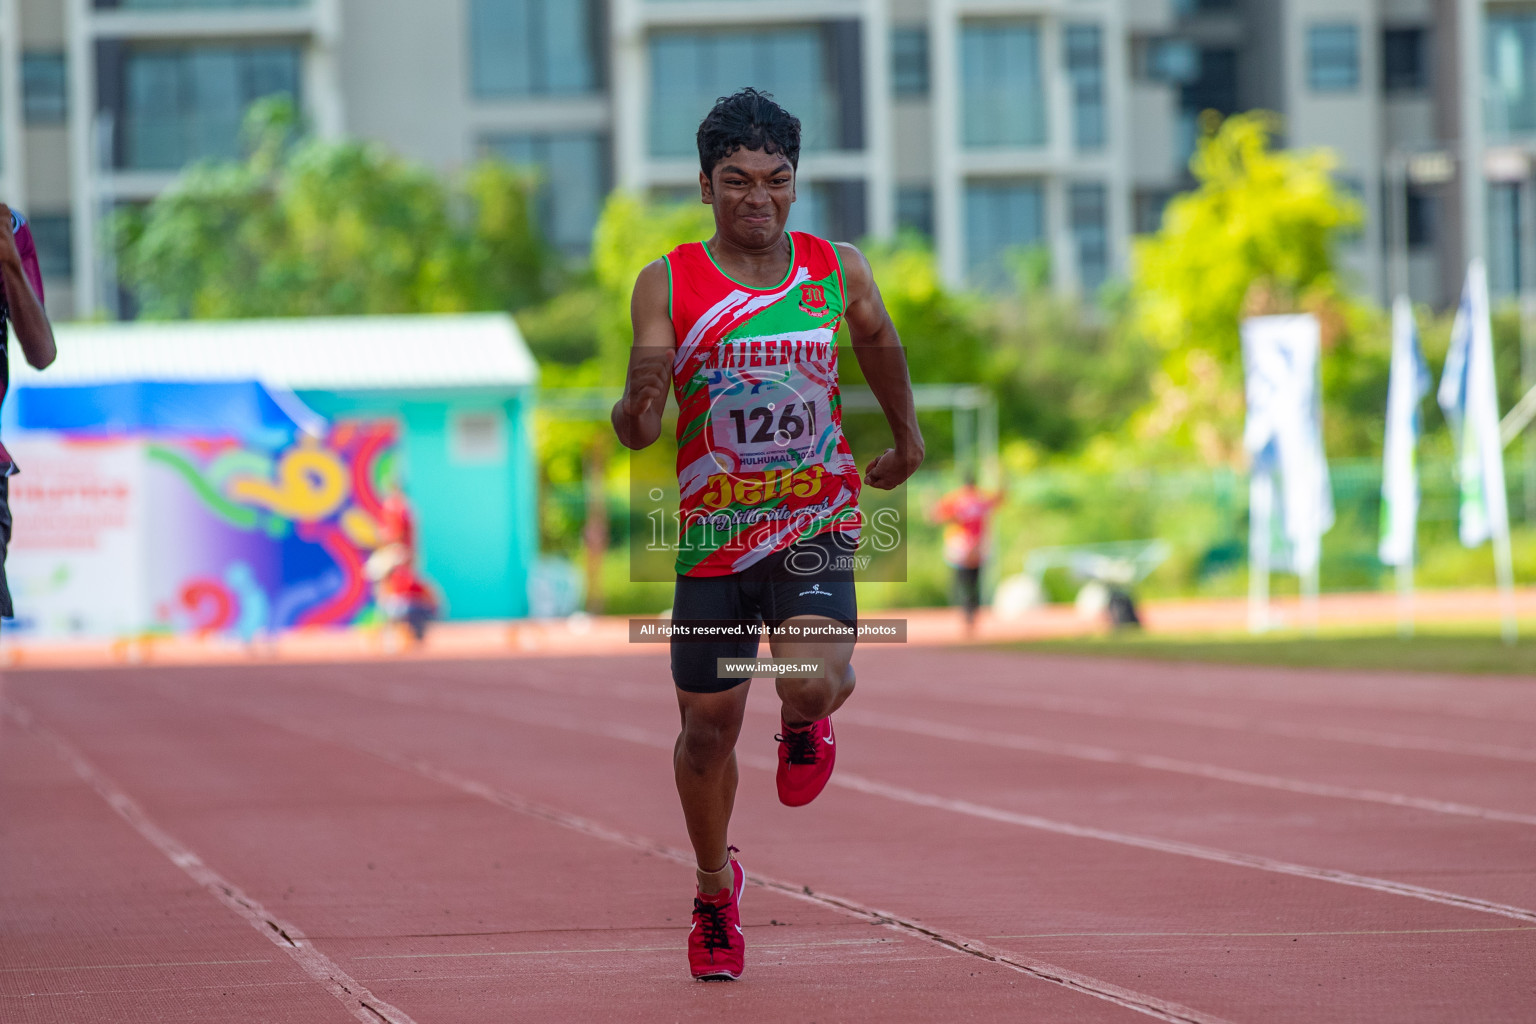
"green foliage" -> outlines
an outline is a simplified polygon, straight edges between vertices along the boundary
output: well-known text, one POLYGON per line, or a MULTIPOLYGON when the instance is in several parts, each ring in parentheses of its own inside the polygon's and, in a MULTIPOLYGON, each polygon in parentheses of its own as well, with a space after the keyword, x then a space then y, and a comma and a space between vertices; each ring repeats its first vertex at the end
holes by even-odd
MULTIPOLYGON (((906 234, 893 243, 868 243, 861 249, 869 261, 880 293, 904 346, 912 379, 920 383, 947 383, 979 380, 988 357, 987 333, 983 325, 984 304, 981 299, 951 291, 941 279, 933 252, 921 238, 906 234)), ((846 380, 863 382, 852 359, 842 370, 846 380)))
POLYGON ((1139 426, 1144 440, 1168 442, 1178 452, 1196 451, 1208 463, 1234 461, 1241 427, 1242 394, 1239 324, 1245 309, 1255 304, 1255 283, 1262 284, 1260 303, 1269 313, 1298 307, 1323 308, 1339 299, 1335 251, 1339 239, 1362 224, 1361 205, 1339 188, 1331 175, 1336 163, 1331 151, 1277 151, 1271 148, 1275 125, 1270 114, 1252 113, 1229 117, 1201 140, 1191 167, 1200 185, 1170 203, 1161 232, 1139 241, 1136 248, 1132 314, 1135 333, 1165 356, 1153 389, 1154 400, 1139 426))
POLYGON ((1360 303, 1350 303, 1344 306, 1342 329, 1324 355, 1321 363, 1324 449, 1334 458, 1375 456, 1381 453, 1384 437, 1391 352, 1390 315, 1376 307, 1360 303))
MULTIPOLYGON (((914 383, 981 383, 999 398, 1002 434, 1056 454, 1076 452, 1094 436, 1117 429, 1143 400, 1150 361, 1145 348, 1127 338, 1121 302, 1109 310, 1093 310, 1051 291, 1039 260, 1028 252, 1018 261, 1016 293, 1000 296, 955 291, 943 284, 932 250, 916 236, 904 236, 894 243, 869 243, 864 247, 883 299, 902 340, 914 383)), ((946 460, 952 443, 948 416, 924 417, 923 426, 932 458, 946 460)), ((845 382, 862 382, 852 360, 841 369, 845 382)))
POLYGON ((1122 432, 1127 418, 1148 399, 1147 381, 1155 366, 1155 354, 1130 333, 1123 300, 1109 295, 1110 304, 1098 310, 1086 308, 1074 298, 1057 294, 1023 266, 1017 292, 1000 300, 987 310, 984 321, 993 343, 982 378, 999 398, 1002 436, 1025 440, 1045 452, 1062 455, 1080 452, 1092 441, 1122 432))
MULTIPOLYGON (((535 441, 540 477, 540 505, 541 542, 545 550, 572 551, 580 546, 582 525, 585 519, 584 460, 594 444, 605 441, 611 432, 605 417, 586 419, 567 418, 540 410, 535 421, 535 441)), ((549 389, 596 387, 600 366, 596 360, 589 359, 579 364, 546 363, 541 366, 542 388, 549 389)))
POLYGON ((547 289, 549 258, 532 222, 533 177, 503 164, 482 162, 449 187, 426 168, 403 160, 374 144, 297 138, 291 101, 270 99, 254 106, 247 122, 248 157, 240 162, 196 164, 149 206, 120 216, 114 239, 122 280, 135 292, 145 318, 226 318, 515 309, 541 298, 547 289))
POLYGON ((562 368, 579 365, 595 359, 598 354, 597 324, 602 305, 602 295, 593 284, 584 284, 561 292, 543 304, 519 312, 516 318, 524 338, 542 368, 553 364, 562 368))
POLYGON ((630 304, 635 280, 644 267, 684 243, 707 239, 714 231, 712 212, 702 204, 669 204, 652 202, 631 194, 619 192, 611 195, 599 220, 593 239, 592 268, 599 295, 597 322, 598 349, 604 383, 622 383, 632 339, 630 304))
POLYGON ((1231 116, 1200 142, 1191 166, 1200 186, 1170 202, 1162 231, 1137 244, 1135 277, 1136 315, 1148 340, 1171 352, 1196 347, 1216 352, 1225 362, 1239 359, 1237 323, 1251 285, 1262 277, 1296 298, 1318 288, 1334 289, 1334 247, 1341 233, 1361 224, 1360 205, 1340 190, 1331 176, 1337 161, 1330 151, 1293 152, 1271 150, 1274 122, 1262 113, 1231 116))
MULTIPOLYGON (((652 203, 624 193, 615 193, 607 201, 594 235, 590 281, 520 315, 518 320, 533 351, 542 361, 545 388, 606 388, 616 397, 623 382, 632 340, 630 301, 635 281, 643 267, 681 244, 709 237, 714 225, 709 210, 700 205, 652 203)), ((615 445, 606 414, 580 420, 541 414, 538 424, 537 447, 541 470, 542 530, 547 545, 568 550, 578 547, 584 514, 585 461, 594 448, 605 452, 615 445)), ((622 494, 627 476, 627 460, 610 460, 607 471, 610 494, 622 494)), ((611 591, 621 602, 626 599, 621 587, 611 591)))

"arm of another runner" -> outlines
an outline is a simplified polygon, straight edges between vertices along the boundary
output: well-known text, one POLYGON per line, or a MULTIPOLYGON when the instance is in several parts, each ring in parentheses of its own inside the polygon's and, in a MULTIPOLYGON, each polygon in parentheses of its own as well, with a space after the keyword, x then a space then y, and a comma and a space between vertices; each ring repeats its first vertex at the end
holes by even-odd
POLYGON ((629 363, 624 394, 612 410, 611 421, 620 442, 630 449, 644 449, 660 436, 662 415, 671 386, 676 339, 669 311, 669 279, 664 261, 658 260, 644 267, 637 279, 632 299, 631 314, 634 340, 629 363))
POLYGON ((865 378, 876 397, 891 428, 895 445, 870 462, 866 469, 865 482, 879 489, 893 489, 909 478, 923 462, 925 448, 916 415, 909 374, 899 336, 884 305, 868 261, 856 247, 848 243, 835 243, 843 268, 846 303, 845 315, 852 335, 853 350, 865 378))
POLYGON ((22 253, 22 239, 18 239, 12 229, 12 215, 9 207, 0 202, 0 281, 3 285, 11 322, 26 359, 31 366, 41 371, 56 359, 56 347, 50 323, 33 283, 29 279, 29 271, 38 278, 36 287, 40 289, 41 279, 37 269, 35 252, 22 253), (26 266, 30 256, 32 267, 26 266))

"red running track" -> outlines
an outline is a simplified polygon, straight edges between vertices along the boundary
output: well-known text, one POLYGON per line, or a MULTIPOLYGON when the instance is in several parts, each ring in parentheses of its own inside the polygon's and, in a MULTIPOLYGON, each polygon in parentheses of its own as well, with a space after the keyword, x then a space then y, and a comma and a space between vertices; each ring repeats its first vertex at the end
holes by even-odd
POLYGON ((733 839, 754 882, 744 901, 749 973, 738 984, 692 984, 683 952, 693 881, 669 769, 677 718, 664 656, 18 672, 5 677, 0 760, 0 1021, 155 1022, 857 1021, 1528 1022, 1536 1018, 1536 689, 1532 680, 1329 673, 1058 658, 968 650, 868 648, 859 653, 860 690, 839 716, 839 774, 815 805, 795 811, 777 805, 771 777, 776 717, 771 687, 758 684, 741 745, 742 783, 733 839))

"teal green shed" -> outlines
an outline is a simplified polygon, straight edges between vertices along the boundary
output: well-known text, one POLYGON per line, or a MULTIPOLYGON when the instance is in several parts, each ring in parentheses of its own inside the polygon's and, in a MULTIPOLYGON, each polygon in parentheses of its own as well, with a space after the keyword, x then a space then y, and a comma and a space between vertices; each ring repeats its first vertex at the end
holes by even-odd
POLYGON ((44 386, 119 381, 193 382, 258 381, 279 401, 295 400, 291 414, 299 421, 311 412, 327 419, 390 420, 396 424, 404 490, 415 513, 421 567, 446 599, 445 617, 456 620, 520 618, 529 614, 529 582, 538 554, 537 488, 533 420, 539 371, 513 319, 505 313, 58 325, 60 360, 44 378, 15 360, 15 384, 44 386))

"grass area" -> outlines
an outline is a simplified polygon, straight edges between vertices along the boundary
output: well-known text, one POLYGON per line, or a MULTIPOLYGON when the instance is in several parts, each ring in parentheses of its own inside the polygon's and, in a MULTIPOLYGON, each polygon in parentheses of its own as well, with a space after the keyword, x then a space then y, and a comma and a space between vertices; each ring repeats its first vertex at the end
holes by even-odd
POLYGON ((1514 646, 1505 645, 1496 626, 1436 627, 1420 628, 1412 638, 1401 638, 1392 630, 1323 631, 1313 637, 1297 631, 1256 636, 1245 634, 1193 635, 1132 633, 1071 640, 1040 641, 1009 645, 1008 649, 1035 653, 1340 669, 1536 676, 1536 622, 1521 622, 1521 640, 1514 646))

